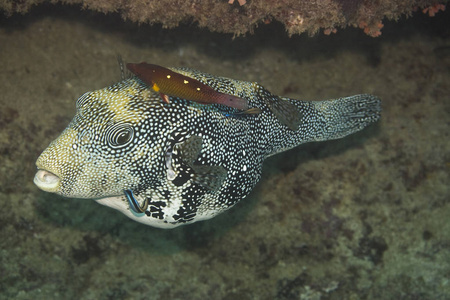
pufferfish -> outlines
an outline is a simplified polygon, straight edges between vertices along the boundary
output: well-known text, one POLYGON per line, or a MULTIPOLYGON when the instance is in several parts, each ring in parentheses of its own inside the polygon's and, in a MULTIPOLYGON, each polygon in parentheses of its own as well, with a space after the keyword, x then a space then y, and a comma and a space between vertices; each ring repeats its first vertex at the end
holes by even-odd
POLYGON ((267 157, 308 142, 338 139, 358 131, 380 119, 381 104, 378 97, 366 94, 321 101, 303 101, 274 95, 258 83, 237 80, 212 75, 188 68, 158 68, 158 72, 151 71, 154 65, 142 64, 128 64, 129 69, 138 76, 131 76, 111 86, 84 94, 76 102, 76 114, 66 129, 48 147, 39 157, 36 163, 38 170, 33 181, 40 189, 67 197, 93 199, 99 203, 116 209, 135 221, 158 228, 173 228, 181 225, 212 218, 230 208, 249 194, 261 177, 262 165, 267 157))

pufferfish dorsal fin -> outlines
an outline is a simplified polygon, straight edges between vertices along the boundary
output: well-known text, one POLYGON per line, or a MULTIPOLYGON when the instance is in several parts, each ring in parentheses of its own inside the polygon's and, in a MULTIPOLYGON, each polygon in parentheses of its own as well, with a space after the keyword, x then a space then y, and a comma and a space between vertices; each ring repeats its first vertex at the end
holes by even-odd
POLYGON ((173 166, 168 170, 175 169, 175 173, 180 178, 174 178, 178 183, 185 182, 191 177, 194 182, 210 191, 216 191, 220 189, 226 177, 227 173, 226 169, 220 166, 194 165, 193 163, 197 158, 201 150, 203 138, 194 135, 189 137, 184 141, 173 146, 172 156, 173 166), (189 173, 189 177, 185 176, 187 171, 189 173), (182 177, 186 178, 183 181, 182 177))
POLYGON ((274 95, 270 95, 270 96, 266 98, 266 103, 271 111, 277 118, 280 122, 285 125, 293 131, 298 131, 303 115, 295 105, 290 102, 279 97, 274 95))

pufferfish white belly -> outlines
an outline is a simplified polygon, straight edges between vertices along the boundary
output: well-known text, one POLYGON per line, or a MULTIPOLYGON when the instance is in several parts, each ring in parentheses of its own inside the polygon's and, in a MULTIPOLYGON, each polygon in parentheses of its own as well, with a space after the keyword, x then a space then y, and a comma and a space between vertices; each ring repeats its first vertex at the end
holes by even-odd
POLYGON ((259 84, 215 76, 188 68, 166 68, 143 63, 126 65, 136 75, 103 89, 85 93, 76 102, 77 111, 72 121, 56 140, 41 154, 36 163, 38 168, 34 182, 42 190, 73 198, 88 198, 118 210, 134 220, 154 227, 169 228, 211 218, 223 212, 248 195, 260 179, 263 161, 268 157, 306 142, 338 139, 362 129, 379 119, 381 110, 380 100, 376 96, 365 94, 324 101, 302 101, 273 95, 259 84))

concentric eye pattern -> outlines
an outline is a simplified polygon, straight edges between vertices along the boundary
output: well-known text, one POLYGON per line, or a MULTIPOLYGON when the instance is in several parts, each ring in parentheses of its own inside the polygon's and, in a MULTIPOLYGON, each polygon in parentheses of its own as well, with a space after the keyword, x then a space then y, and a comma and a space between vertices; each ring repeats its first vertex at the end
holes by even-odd
POLYGON ((132 128, 129 124, 123 123, 117 123, 107 128, 106 133, 106 141, 108 145, 115 149, 117 149, 122 148, 126 146, 132 141, 134 136, 134 132, 133 127, 132 128))

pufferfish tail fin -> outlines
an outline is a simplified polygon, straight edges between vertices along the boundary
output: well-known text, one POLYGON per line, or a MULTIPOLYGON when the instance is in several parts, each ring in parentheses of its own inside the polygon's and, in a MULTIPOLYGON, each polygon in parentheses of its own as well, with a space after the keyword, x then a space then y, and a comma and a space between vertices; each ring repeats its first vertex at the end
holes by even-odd
POLYGON ((318 131, 315 140, 318 141, 323 140, 338 139, 358 131, 379 120, 381 113, 381 102, 379 98, 373 95, 367 94, 361 94, 352 96, 329 100, 313 102, 312 103, 316 111, 322 126, 318 126, 318 131))

